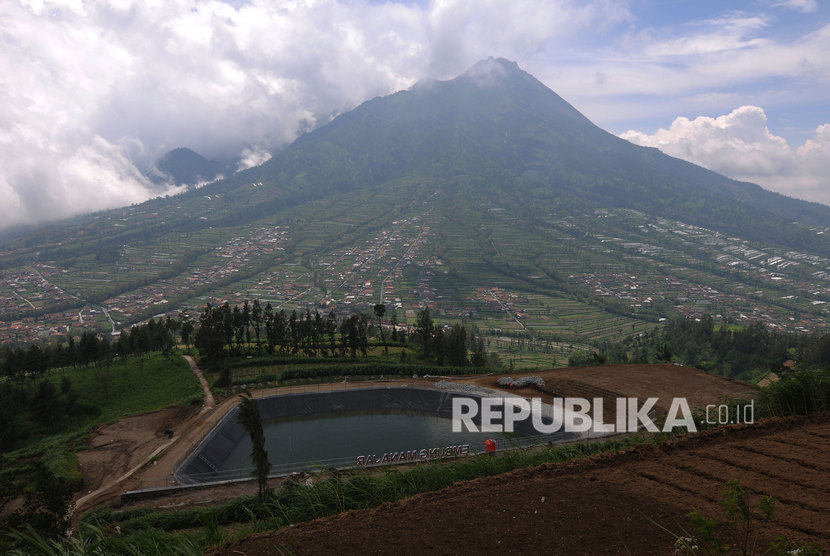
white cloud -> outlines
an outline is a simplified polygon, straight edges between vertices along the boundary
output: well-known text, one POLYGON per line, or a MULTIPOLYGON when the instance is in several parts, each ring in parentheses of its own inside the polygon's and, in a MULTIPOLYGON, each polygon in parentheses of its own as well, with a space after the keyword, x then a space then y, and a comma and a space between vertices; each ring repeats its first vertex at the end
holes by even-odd
POLYGON ((0 132, 0 147, 3 159, 3 167, 0 173, 0 197, 3 201, 0 211, 3 217, 2 224, 9 225, 67 217, 80 213, 127 205, 143 201, 150 197, 174 192, 174 190, 160 190, 152 186, 148 181, 122 153, 120 147, 95 134, 77 143, 67 139, 56 141, 44 134, 36 138, 36 144, 27 137, 32 135, 15 130, 11 133, 0 132))
POLYGON ((819 10, 819 4, 817 0, 781 0, 773 4, 774 7, 783 7, 798 11, 805 13, 813 13, 819 10))
POLYGON ((271 153, 264 149, 256 147, 251 148, 247 148, 243 150, 238 165, 237 171, 240 171, 260 165, 264 163, 272 157, 271 153))
MULTIPOLYGON (((595 122, 619 132, 640 126, 649 127, 683 113, 723 113, 737 106, 749 104, 764 106, 780 115, 812 103, 820 111, 826 108, 830 74, 830 28, 826 11, 807 16, 776 11, 756 13, 726 12, 721 17, 679 22, 659 27, 632 25, 625 31, 594 48, 571 49, 567 58, 541 67, 534 73, 595 122)), ((820 123, 800 116, 785 130, 803 140, 820 123)))
POLYGON ((792 148, 784 138, 775 135, 768 129, 766 114, 762 108, 755 106, 742 106, 725 115, 713 118, 701 116, 693 120, 683 117, 675 119, 669 129, 659 129, 652 135, 632 130, 620 136, 639 145, 655 147, 669 155, 684 159, 736 179, 752 182, 790 196, 830 204, 830 124, 819 126, 814 138, 797 148, 792 148))
MULTIPOLYGON (((830 77, 830 25, 782 43, 765 35, 776 22, 771 15, 728 12, 722 17, 666 29, 640 28, 629 3, 612 0, 433 0, 423 3, 378 3, 372 0, 96 0, 10 0, 0 3, 0 189, 0 227, 134 202, 160 193, 137 172, 172 148, 187 146, 209 158, 241 157, 240 169, 255 163, 306 130, 372 97, 407 88, 420 78, 450 78, 490 55, 514 60, 605 125, 622 119, 622 111, 641 117, 657 107, 673 116, 684 108, 768 103, 740 98, 734 86, 752 86, 764 78, 787 84, 807 83, 800 94, 820 96, 830 77)), ((817 7, 811 0, 766 1, 766 5, 807 12, 817 7)))
POLYGON ((134 168, 144 168, 170 149, 186 146, 209 158, 241 156, 240 168, 266 160, 266 153, 294 139, 300 129, 306 129, 371 97, 407 88, 423 77, 450 77, 490 54, 518 59, 544 48, 552 40, 573 37, 583 29, 600 29, 629 17, 626 8, 611 0, 556 0, 542 6, 533 0, 436 0, 426 5, 394 3, 375 4, 366 0, 297 0, 292 2, 211 0, 97 0, 11 0, 0 4, 0 135, 0 193, 5 201, 0 208, 0 226, 36 221, 138 201, 159 194, 134 168))
POLYGON ((744 86, 760 93, 766 87, 765 80, 775 80, 775 87, 782 88, 797 82, 830 84, 830 57, 824 55, 830 48, 830 24, 813 31, 805 32, 789 40, 775 40, 764 33, 774 24, 768 17, 731 14, 719 19, 700 21, 683 29, 646 29, 628 34, 602 52, 588 52, 582 57, 577 57, 561 72, 560 91, 571 97, 608 97, 612 95, 652 95, 666 98, 673 97, 680 99, 695 94, 738 90, 744 86), (601 84, 590 86, 599 71, 607 77, 601 84))
POLYGON ((734 14, 730 17, 702 21, 696 24, 692 32, 676 37, 656 40, 652 43, 646 45, 642 50, 643 54, 650 59, 678 59, 708 55, 725 52, 735 52, 735 50, 757 48, 769 44, 768 40, 751 36, 757 31, 770 25, 767 18, 756 16, 751 17, 740 14, 734 14))

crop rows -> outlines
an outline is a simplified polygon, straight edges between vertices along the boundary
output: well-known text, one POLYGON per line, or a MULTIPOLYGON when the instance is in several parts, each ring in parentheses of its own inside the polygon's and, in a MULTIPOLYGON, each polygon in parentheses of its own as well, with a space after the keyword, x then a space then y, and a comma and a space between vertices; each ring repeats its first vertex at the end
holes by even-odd
POLYGON ((737 478, 750 494, 750 507, 757 513, 760 496, 770 495, 777 500, 775 518, 762 533, 769 536, 781 535, 787 539, 799 541, 818 541, 826 545, 830 540, 826 530, 827 517, 830 513, 830 488, 827 481, 830 467, 827 462, 830 448, 830 423, 795 430, 766 434, 759 438, 706 445, 679 454, 663 454, 652 460, 637 462, 614 471, 616 480, 636 481, 640 488, 646 488, 654 498, 673 501, 690 509, 697 508, 709 515, 722 519, 721 490, 728 481, 737 478))

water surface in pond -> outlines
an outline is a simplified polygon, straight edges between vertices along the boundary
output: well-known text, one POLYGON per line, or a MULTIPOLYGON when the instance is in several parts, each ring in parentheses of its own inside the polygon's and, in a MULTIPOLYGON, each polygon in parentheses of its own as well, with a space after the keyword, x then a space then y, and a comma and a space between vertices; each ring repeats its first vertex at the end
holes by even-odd
MULTIPOLYGON (((468 444, 471 453, 484 451, 486 438, 495 438, 501 448, 507 440, 504 436, 491 433, 452 432, 452 419, 433 413, 393 410, 351 411, 282 418, 262 421, 272 473, 312 470, 318 467, 354 465, 358 456, 376 455, 380 458, 385 453, 427 449, 468 444)), ((250 456, 251 446, 250 437, 246 434, 235 447, 223 464, 220 471, 251 469, 250 456)))

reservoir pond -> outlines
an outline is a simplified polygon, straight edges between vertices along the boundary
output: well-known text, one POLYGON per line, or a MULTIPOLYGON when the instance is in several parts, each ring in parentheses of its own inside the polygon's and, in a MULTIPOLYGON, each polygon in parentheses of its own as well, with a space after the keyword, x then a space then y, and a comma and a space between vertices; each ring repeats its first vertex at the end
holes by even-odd
MULTIPOLYGON (((437 414, 413 411, 385 410, 381 411, 352 411, 288 417, 262 421, 272 474, 315 470, 321 467, 354 466, 359 456, 375 455, 380 459, 384 453, 390 453, 464 445, 469 445, 469 453, 483 452, 487 438, 494 438, 501 448, 504 442, 516 443, 500 434, 464 431, 452 433, 452 419, 437 414)), ((221 471, 226 472, 253 468, 250 462, 251 442, 247 433, 239 442, 222 465, 221 471)))

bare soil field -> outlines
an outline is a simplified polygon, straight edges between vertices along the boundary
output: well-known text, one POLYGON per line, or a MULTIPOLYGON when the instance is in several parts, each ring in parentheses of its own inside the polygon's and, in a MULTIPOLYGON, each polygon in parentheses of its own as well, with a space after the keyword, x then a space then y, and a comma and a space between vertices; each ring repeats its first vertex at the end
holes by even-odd
MULTIPOLYGON (((604 408, 613 410, 614 400, 618 396, 644 399, 654 397, 659 399, 656 405, 659 414, 665 415, 673 398, 680 397, 686 398, 691 408, 704 408, 709 404, 720 404, 724 399, 743 398, 755 398, 757 387, 748 383, 715 376, 698 369, 671 364, 633 365, 610 365, 554 369, 536 372, 526 372, 508 375, 514 378, 529 376, 540 376, 545 382, 544 393, 560 397, 605 398, 604 408)), ((540 396, 540 391, 533 388, 516 389, 502 388, 496 382, 502 375, 464 378, 464 382, 496 389, 510 390, 525 397, 540 396)))
MULTIPOLYGON (((749 491, 754 509, 761 495, 770 494, 777 500, 775 520, 761 529, 761 545, 780 536, 792 542, 813 542, 830 551, 830 413, 810 416, 768 420, 749 425, 735 425, 686 436, 661 447, 641 446, 618 453, 601 455, 565 464, 551 464, 458 484, 452 487, 366 510, 354 511, 247 538, 208 553, 255 555, 280 553, 274 547, 296 554, 477 554, 485 552, 531 554, 673 554, 676 538, 660 526, 680 534, 686 524, 685 514, 695 508, 722 520, 725 516, 719 499, 726 482, 736 477, 749 491)), ((743 546, 726 527, 718 531, 734 547, 743 546)))
POLYGON ((196 408, 178 407, 174 406, 149 413, 123 418, 115 423, 98 427, 84 450, 78 453, 80 467, 84 476, 86 488, 90 491, 98 489, 106 482, 124 474, 135 467, 147 461, 156 450, 170 443, 164 431, 173 428, 185 422, 196 412, 196 408))

